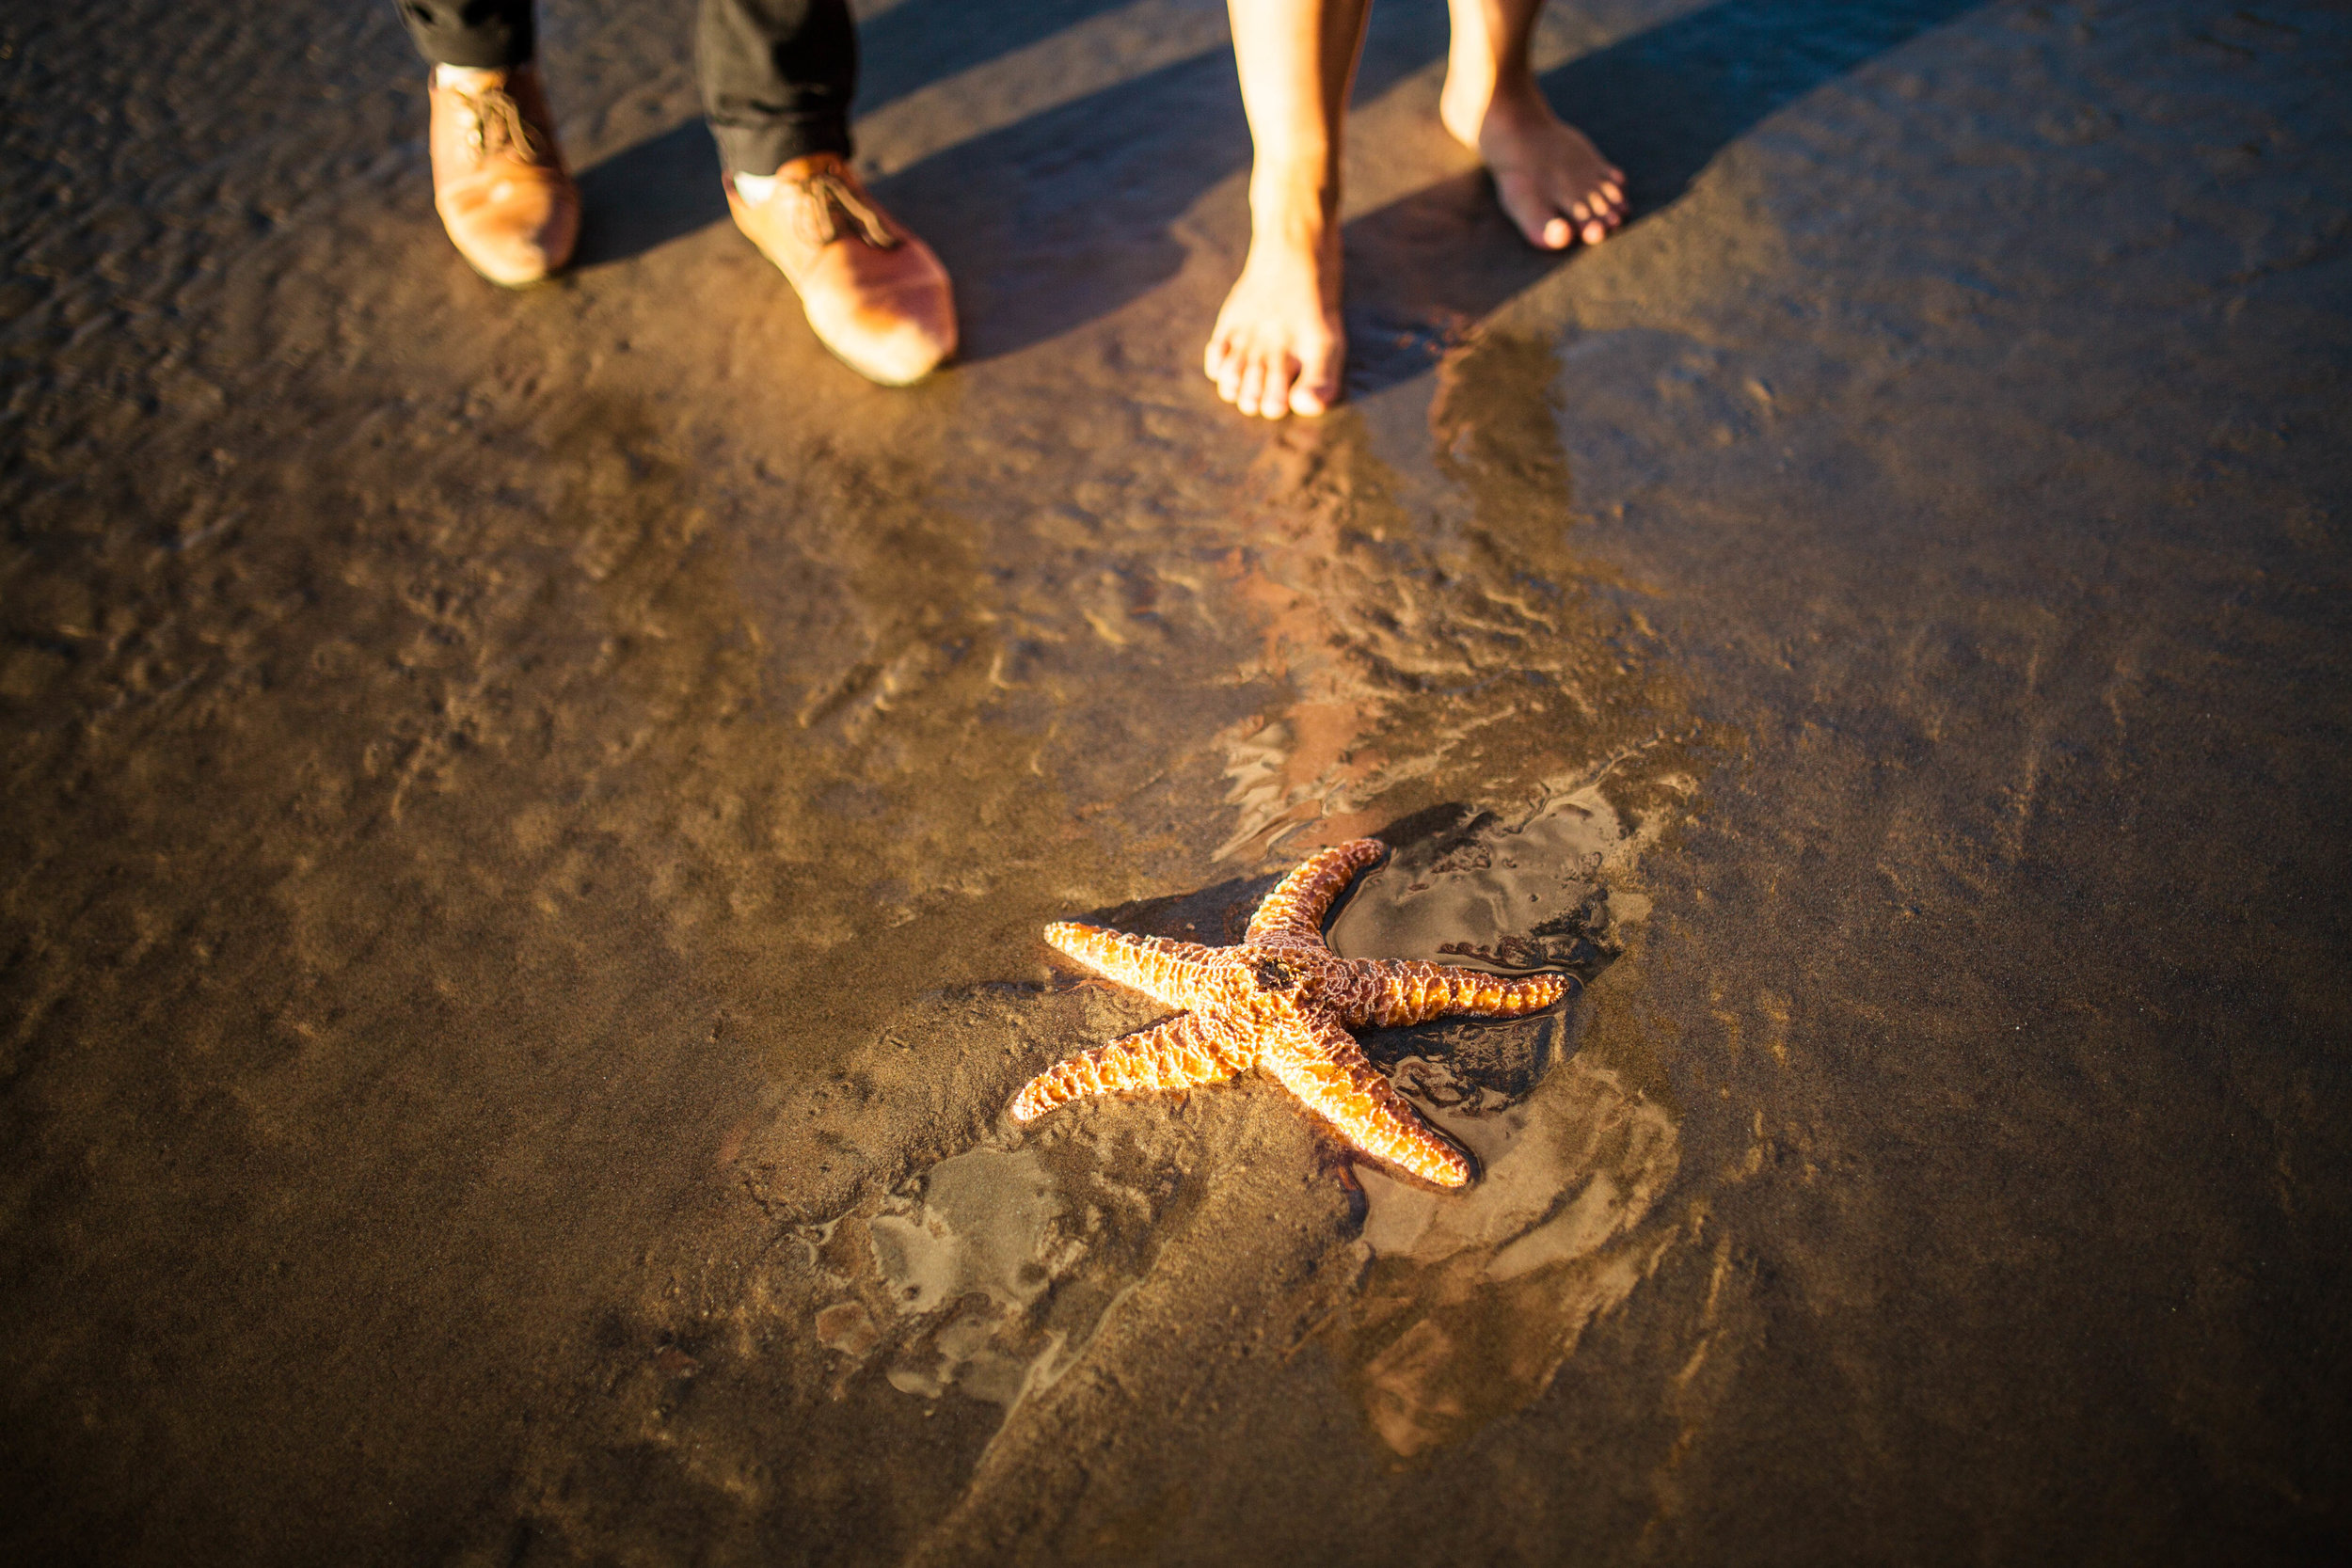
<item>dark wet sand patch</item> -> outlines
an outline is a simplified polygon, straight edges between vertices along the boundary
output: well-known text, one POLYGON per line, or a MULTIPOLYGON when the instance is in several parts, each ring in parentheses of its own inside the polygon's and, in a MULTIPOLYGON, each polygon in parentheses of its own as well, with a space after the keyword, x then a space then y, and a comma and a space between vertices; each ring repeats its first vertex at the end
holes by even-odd
POLYGON ((567 141, 610 204, 596 265, 548 290, 487 292, 432 229, 412 66, 389 10, 294 12, 268 26, 159 4, 1 24, 13 267, 0 288, 10 390, 0 419, 0 719, 8 733, 0 1113, 0 1543, 31 1561, 1081 1561, 1995 1559, 2304 1561, 2343 1544, 2347 1475, 2343 787, 2347 740, 2344 24, 2321 7, 1605 6, 1552 18, 1541 68, 1633 171, 1641 220, 1560 263, 1501 245, 1477 176, 1430 131, 1438 12, 1380 8, 1350 166, 1355 402, 1317 426, 1242 426, 1197 377, 1198 342, 1240 252, 1245 140, 1213 5, 944 8, 912 0, 874 16, 865 155, 960 273, 973 360, 912 395, 864 388, 815 348, 771 273, 697 196, 684 29, 663 8, 549 7, 548 59, 567 141), (1490 1183, 1458 1205, 1387 1191, 1263 1087, 1098 1107, 1015 1141, 998 1118, 1028 1071, 1152 1016, 1142 1002, 1057 974, 1037 928, 1090 911, 1210 926, 1313 845, 1383 828, 1533 899, 1373 924, 1590 981, 1542 1026, 1439 1028, 1367 1044, 1486 1159, 1490 1183), (1531 821, 1565 836, 1508 865, 1531 821))

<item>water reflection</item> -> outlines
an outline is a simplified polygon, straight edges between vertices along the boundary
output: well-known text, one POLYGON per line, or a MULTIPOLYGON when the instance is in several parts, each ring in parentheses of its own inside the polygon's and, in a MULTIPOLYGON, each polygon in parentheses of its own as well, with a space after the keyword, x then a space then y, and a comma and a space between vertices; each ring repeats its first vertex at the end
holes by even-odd
POLYGON ((1352 956, 1422 957, 1503 972, 1565 971, 1587 982, 1623 948, 1621 923, 1646 915, 1648 902, 1637 894, 1610 889, 1607 868, 1628 868, 1634 855, 1657 838, 1665 819, 1655 814, 1639 831, 1628 832, 1597 781, 1560 781, 1539 806, 1516 824, 1481 813, 1465 825, 1403 842, 1337 913, 1330 927, 1334 946, 1352 956))
MULTIPOLYGON (((1365 1199, 1355 1292, 1324 1332, 1377 1435, 1406 1457, 1461 1434, 1540 1394, 1594 1318, 1622 1301, 1672 1237, 1651 1213, 1680 1159, 1673 1118, 1607 1069, 1572 1057, 1574 1012, 1507 1022, 1474 1021, 1373 1035, 1366 1046, 1426 1114, 1477 1156, 1483 1176, 1464 1194, 1440 1193, 1361 1161, 1355 1167, 1365 1199)), ((848 1359, 843 1379, 875 1366, 897 1391, 936 1401, 950 1390, 1014 1411, 1079 1362, 1105 1318, 1149 1272, 1183 1186, 1185 1157, 1130 1102, 1112 1102, 1050 1138, 993 1141, 959 1153, 805 1234, 811 1256, 837 1294, 815 1315, 818 1339, 848 1359)), ((1615 889, 1659 828, 1628 829, 1593 780, 1553 794, 1515 821, 1486 813, 1400 826, 1397 852, 1361 881, 1331 927, 1336 949, 1517 967, 1565 968, 1589 980, 1613 959, 1647 906, 1615 889)))
POLYGON ((818 1341, 846 1357, 840 1382, 873 1365, 898 1392, 936 1400, 950 1390, 1014 1411, 1025 1398, 1053 1386, 1081 1356, 1105 1315, 1147 1268, 1156 1250, 1155 1224, 1180 1189, 1176 1168, 1128 1144, 1105 1148, 1081 1139, 1015 1148, 993 1143, 957 1154, 803 1235, 810 1256, 839 1297, 818 1312, 813 1323, 818 1341))
MULTIPOLYGON (((1227 563, 1234 595, 1258 614, 1263 638, 1255 675, 1281 693, 1279 704, 1232 724, 1218 737, 1235 824, 1217 850, 1218 859, 1289 858, 1452 797, 1522 802, 1560 779, 1691 738, 1677 692, 1643 657, 1647 627, 1597 603, 1594 571, 1567 547, 1571 489, 1556 425, 1557 358, 1546 345, 1475 334, 1440 364, 1425 432, 1383 437, 1376 411, 1359 411, 1275 436, 1258 469, 1248 541, 1227 563)), ((1681 769, 1670 755, 1613 770, 1621 801, 1681 769)))
POLYGON ((1460 1202, 1449 1205, 1375 1171, 1363 1174, 1371 1209, 1361 1243, 1370 1262, 1355 1301, 1328 1337, 1375 1433, 1397 1454, 1410 1457, 1526 1405, 1548 1387, 1591 1321, 1625 1301, 1677 1234, 1654 1217, 1654 1206, 1680 1166, 1677 1128, 1661 1107, 1625 1087, 1614 1073, 1579 1059, 1565 1063, 1523 1103, 1497 1107, 1470 1096, 1431 1117, 1480 1158, 1485 1177, 1460 1202))
MULTIPOLYGON (((1216 578, 1255 628, 1254 659, 1235 673, 1269 700, 1219 736, 1231 814, 1217 857, 1285 864, 1316 845, 1379 830, 1394 853, 1359 881, 1329 926, 1337 951, 1599 977, 1647 914, 1636 863, 1681 815, 1692 791, 1692 733, 1677 689, 1645 657, 1649 632, 1568 549, 1568 482, 1550 398, 1557 359, 1537 345, 1475 337, 1449 356, 1423 432, 1387 433, 1372 410, 1271 436, 1216 578)), ((1361 1184, 1360 1228, 1333 1259, 1343 1280, 1311 1320, 1377 1443, 1407 1458, 1461 1436, 1541 1394, 1596 1318, 1623 1301, 1676 1233, 1656 1210, 1681 1160, 1674 1116, 1607 1065, 1577 1056, 1581 1003, 1539 1019, 1454 1022, 1367 1035, 1367 1053, 1483 1166, 1466 1194, 1437 1194, 1327 1146, 1343 1181, 1361 1184)), ((1040 1400, 1086 1357, 1123 1302, 1143 1301, 1163 1246, 1214 1270, 1182 1222, 1205 1164, 1230 1155, 1197 1137, 1184 1101, 1104 1102, 1025 1134, 1005 1123, 804 1233, 822 1282, 812 1326, 838 1363, 837 1390, 863 1377, 934 1404, 951 1396, 1001 1408, 992 1466, 1013 1465, 1067 1402, 1040 1400)), ((1073 1044, 1039 1034, 999 1053, 1024 1069, 1073 1044)), ((1216 912, 1192 899, 1175 934, 1217 941, 1216 912)), ((1242 913, 1264 886, 1246 879, 1226 885, 1242 913)))
MULTIPOLYGON (((1457 1023, 1394 1062, 1396 1083, 1479 1162, 1481 1179, 1463 1193, 1442 1195, 1368 1164, 1359 1170, 1368 1210, 1358 1249, 1365 1270, 1356 1294, 1325 1333, 1373 1429, 1394 1452, 1408 1458, 1523 1405, 1545 1390, 1592 1319, 1622 1302, 1674 1237, 1652 1211, 1680 1164, 1677 1131, 1668 1112, 1606 1069, 1575 1056, 1544 1070, 1572 1039, 1569 1019, 1535 1020, 1536 1050, 1526 1067, 1476 1049, 1480 1031, 1457 1023)), ((1334 921, 1334 945, 1507 968, 1558 967, 1588 977, 1613 958, 1648 907, 1636 894, 1611 891, 1658 832, 1659 817, 1629 832, 1594 783, 1553 796, 1515 826, 1493 822, 1402 848, 1334 921)))

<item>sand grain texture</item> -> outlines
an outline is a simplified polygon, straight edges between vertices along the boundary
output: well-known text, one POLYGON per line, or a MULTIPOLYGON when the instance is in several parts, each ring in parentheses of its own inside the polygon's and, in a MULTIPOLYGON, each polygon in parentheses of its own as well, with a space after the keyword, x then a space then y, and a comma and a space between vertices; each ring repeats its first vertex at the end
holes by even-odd
POLYGON ((1199 346, 1243 249, 1247 140, 1216 4, 867 6, 861 156, 958 277, 967 360, 908 393, 865 387, 816 347, 777 277, 724 223, 678 7, 548 5, 547 73, 592 211, 576 275, 512 294, 469 274, 432 220, 418 71, 388 5, 230 12, 135 0, 2 17, 0 431, 0 1556, 12 1562, 2310 1562, 2352 1537, 2345 779, 2352 750, 2352 26, 2312 4, 1562 3, 1542 36, 1547 87, 1632 174, 1636 221, 1596 252, 1535 257, 1434 125, 1443 8, 1385 5, 1373 22, 1350 150, 1350 404, 1315 425, 1237 421, 1198 375, 1199 346), (1038 933, 1057 918, 1219 943, 1307 849, 1375 832, 1399 846, 1330 926, 1340 952, 1575 971, 1582 998, 1549 1019, 1372 1033, 1366 1051, 1489 1169, 1456 1207, 1356 1167, 1263 1085, 1070 1108, 1024 1132, 1002 1116, 1017 1085, 1068 1051, 1152 1022, 1150 1004, 1057 967, 1038 933))

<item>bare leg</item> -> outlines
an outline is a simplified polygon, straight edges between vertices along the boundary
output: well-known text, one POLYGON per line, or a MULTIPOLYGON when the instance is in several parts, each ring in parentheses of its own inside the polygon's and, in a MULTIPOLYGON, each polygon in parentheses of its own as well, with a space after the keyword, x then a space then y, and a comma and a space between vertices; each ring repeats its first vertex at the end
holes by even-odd
POLYGON ((1224 399, 1245 413, 1268 417, 1323 414, 1338 398, 1344 350, 1340 312, 1339 173, 1344 113, 1368 15, 1368 0, 1229 0, 1240 85, 1255 150, 1249 190, 1253 234, 1245 267, 1221 310, 1204 356, 1204 369, 1224 399))
POLYGON ((1500 202, 1532 245, 1562 250, 1577 239, 1597 245, 1623 222, 1627 211, 1623 175, 1582 135, 1555 117, 1536 87, 1529 55, 1529 40, 1543 0, 1449 0, 1453 30, 1448 70, 1440 102, 1441 119, 1454 138, 1479 152, 1495 180, 1500 202))

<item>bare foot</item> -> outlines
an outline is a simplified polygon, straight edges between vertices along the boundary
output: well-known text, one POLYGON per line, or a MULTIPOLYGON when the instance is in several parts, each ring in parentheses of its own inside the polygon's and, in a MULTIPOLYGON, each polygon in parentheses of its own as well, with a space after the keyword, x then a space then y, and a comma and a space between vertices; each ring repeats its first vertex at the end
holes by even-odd
POLYGON ((1341 268, 1338 233, 1318 209, 1303 219, 1257 221, 1244 270, 1224 303, 1204 353, 1204 372, 1216 384, 1219 396, 1245 414, 1279 419, 1288 412, 1310 417, 1327 412, 1339 397, 1345 345, 1339 306, 1341 268))
POLYGON ((1531 244, 1546 249, 1564 249, 1579 238, 1597 245, 1623 223, 1628 211, 1623 172, 1607 161, 1585 136, 1555 117, 1531 78, 1497 83, 1491 73, 1456 62, 1452 63, 1440 100, 1440 119, 1454 137, 1479 153, 1495 181, 1500 203, 1531 244))

